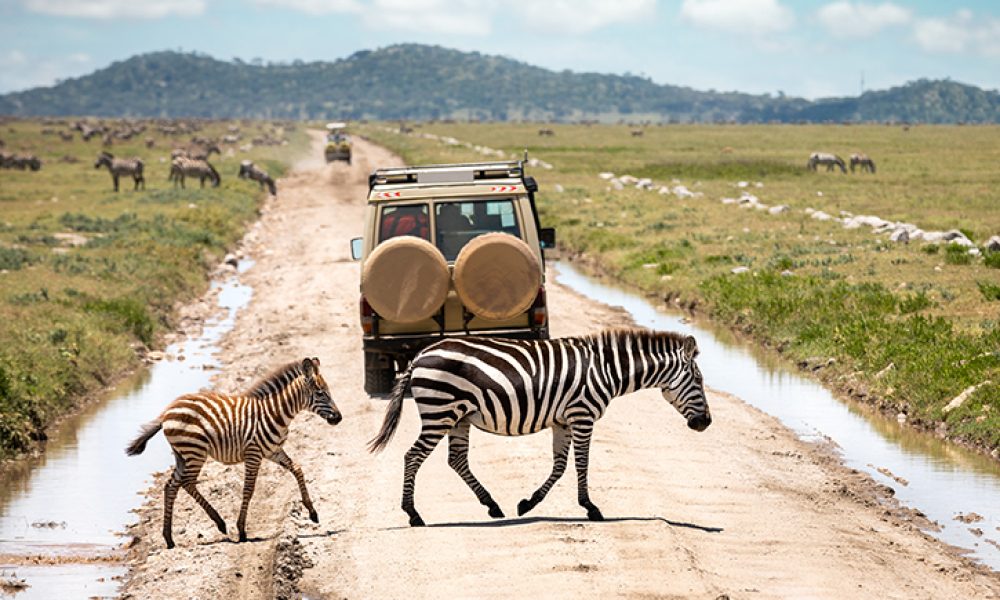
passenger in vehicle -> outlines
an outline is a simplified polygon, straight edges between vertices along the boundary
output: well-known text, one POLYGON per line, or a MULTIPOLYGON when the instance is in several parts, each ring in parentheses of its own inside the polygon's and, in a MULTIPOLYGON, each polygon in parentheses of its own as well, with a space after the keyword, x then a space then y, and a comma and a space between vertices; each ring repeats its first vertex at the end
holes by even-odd
POLYGON ((390 238, 407 235, 415 236, 430 241, 429 224, 426 205, 410 206, 386 207, 383 212, 380 241, 384 241, 390 238))

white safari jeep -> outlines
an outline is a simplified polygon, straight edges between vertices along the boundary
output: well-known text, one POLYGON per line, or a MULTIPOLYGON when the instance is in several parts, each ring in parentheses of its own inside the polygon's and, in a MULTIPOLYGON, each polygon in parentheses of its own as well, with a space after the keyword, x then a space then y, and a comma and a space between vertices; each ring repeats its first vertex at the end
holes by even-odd
POLYGON ((365 362, 365 390, 372 395, 390 392, 397 370, 402 370, 418 351, 444 337, 474 335, 526 339, 548 338, 548 323, 544 281, 544 249, 555 246, 555 230, 539 227, 534 195, 538 187, 533 178, 525 176, 522 161, 502 162, 437 165, 380 169, 370 175, 368 202, 363 237, 352 240, 352 257, 362 261, 360 308, 365 362))

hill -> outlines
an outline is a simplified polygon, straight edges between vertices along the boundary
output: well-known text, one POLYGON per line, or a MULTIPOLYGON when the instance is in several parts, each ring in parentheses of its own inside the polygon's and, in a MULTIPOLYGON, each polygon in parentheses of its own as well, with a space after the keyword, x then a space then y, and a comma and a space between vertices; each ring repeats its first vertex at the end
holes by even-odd
POLYGON ((698 91, 685 87, 657 84, 644 77, 548 70, 503 57, 416 44, 404 44, 358 53, 342 60, 269 65, 221 61, 206 55, 165 51, 135 56, 85 76, 44 87, 0 96, 0 114, 24 116, 65 115, 176 117, 320 118, 538 120, 723 121, 750 122, 845 121, 1000 122, 1000 94, 949 81, 920 81, 883 91, 869 92, 857 97, 810 100, 733 92, 698 91))

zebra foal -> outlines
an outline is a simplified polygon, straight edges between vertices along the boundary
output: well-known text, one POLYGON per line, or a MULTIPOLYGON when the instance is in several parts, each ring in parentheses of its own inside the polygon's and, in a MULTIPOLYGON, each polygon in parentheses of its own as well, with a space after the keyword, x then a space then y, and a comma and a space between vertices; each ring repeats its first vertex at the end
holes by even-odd
POLYGON ((395 384, 381 429, 368 446, 373 453, 385 448, 398 426, 405 392, 409 384, 421 417, 422 431, 405 456, 402 506, 412 527, 424 524, 414 505, 415 476, 424 460, 447 434, 449 442, 449 462, 495 519, 505 515, 469 469, 468 458, 470 426, 497 435, 515 436, 535 433, 547 428, 553 429, 553 467, 550 475, 531 496, 518 503, 518 515, 524 515, 542 501, 565 471, 571 445, 574 449, 579 502, 591 520, 603 520, 603 515, 589 497, 587 478, 590 442, 594 425, 602 416, 613 398, 641 389, 660 388, 663 395, 686 420, 690 428, 701 432, 712 423, 700 371, 695 361, 698 351, 695 338, 674 333, 637 330, 608 330, 593 335, 547 340, 509 340, 472 337, 439 341, 420 352, 395 384))
POLYGON ((301 469, 282 449, 291 422, 301 410, 311 410, 332 425, 339 423, 343 417, 331 398, 328 386, 319 372, 319 359, 307 358, 300 362, 288 363, 252 386, 248 391, 237 395, 203 392, 181 396, 172 402, 159 417, 143 426, 139 435, 126 447, 126 455, 133 456, 143 452, 148 441, 162 429, 173 450, 176 466, 165 487, 163 535, 168 549, 174 547, 172 532, 173 505, 178 491, 182 487, 203 508, 222 533, 227 533, 225 521, 196 488, 197 477, 209 456, 225 464, 245 463, 245 478, 241 509, 238 521, 239 541, 246 541, 246 524, 248 509, 261 463, 265 459, 273 461, 294 475, 311 520, 318 523, 318 516, 309 496, 301 469))
POLYGON ((131 176, 134 180, 135 185, 134 189, 138 191, 140 183, 145 190, 145 182, 143 174, 144 164, 142 160, 138 158, 127 159, 115 158, 113 154, 105 151, 100 153, 94 165, 95 170, 105 166, 111 175, 115 192, 119 192, 119 178, 122 176, 131 176))

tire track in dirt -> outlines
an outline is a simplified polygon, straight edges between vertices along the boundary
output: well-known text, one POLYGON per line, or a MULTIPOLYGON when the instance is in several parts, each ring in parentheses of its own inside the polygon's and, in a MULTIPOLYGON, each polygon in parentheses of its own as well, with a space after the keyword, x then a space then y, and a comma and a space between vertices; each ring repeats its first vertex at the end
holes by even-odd
MULTIPOLYGON (((350 260, 348 239, 360 235, 368 173, 373 167, 401 162, 384 150, 357 139, 354 165, 323 165, 319 136, 313 158, 279 182, 279 199, 269 202, 261 220, 245 241, 245 251, 258 262, 244 277, 255 296, 223 343, 220 389, 240 389, 279 363, 317 355, 345 420, 335 429, 309 414, 296 420, 285 449, 302 465, 322 523, 308 522, 292 478, 273 465, 264 465, 249 516, 250 544, 234 544, 221 534, 187 496, 179 496, 175 521, 176 550, 164 551, 160 535, 161 487, 157 483, 139 514, 126 597, 290 597, 303 590, 310 598, 580 596, 780 598, 884 597, 889 598, 1000 597, 998 576, 971 564, 952 549, 918 532, 910 513, 898 510, 870 479, 844 468, 829 450, 801 442, 775 420, 728 395, 710 394, 714 423, 704 434, 693 433, 655 390, 616 400, 595 430, 590 478, 592 495, 609 520, 590 524, 575 500, 575 477, 569 472, 530 516, 493 521, 446 463, 446 452, 438 449, 419 472, 416 501, 430 527, 411 530, 399 506, 403 454, 418 433, 419 418, 408 400, 396 438, 382 455, 370 456, 363 447, 380 425, 385 401, 369 399, 362 389, 361 333, 357 316, 359 266, 350 260)), ((551 465, 551 434, 505 438, 473 432, 470 459, 474 471, 508 514, 546 477, 551 465)), ((549 283, 553 335, 573 335, 630 323, 626 314, 549 283)), ((233 526, 238 509, 243 468, 210 464, 203 473, 201 489, 233 526)))

